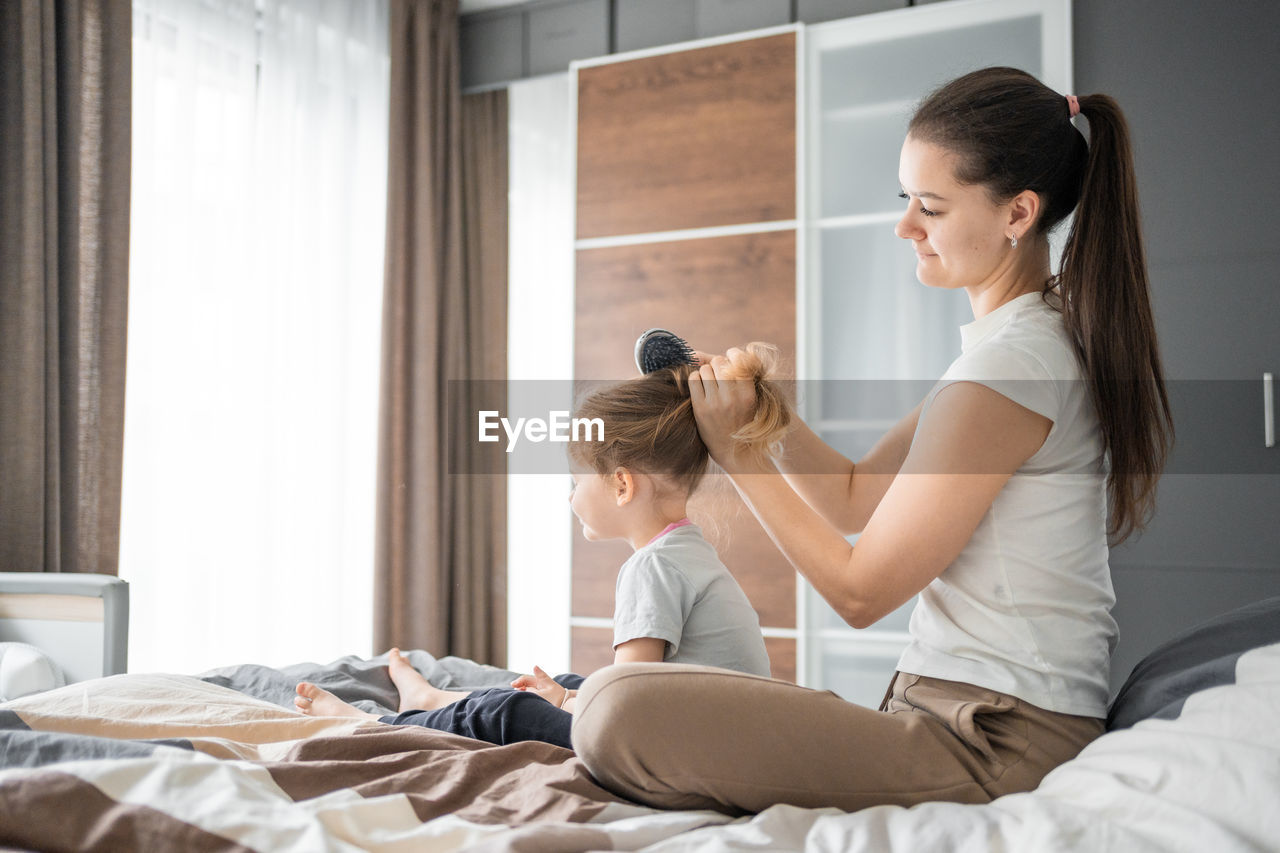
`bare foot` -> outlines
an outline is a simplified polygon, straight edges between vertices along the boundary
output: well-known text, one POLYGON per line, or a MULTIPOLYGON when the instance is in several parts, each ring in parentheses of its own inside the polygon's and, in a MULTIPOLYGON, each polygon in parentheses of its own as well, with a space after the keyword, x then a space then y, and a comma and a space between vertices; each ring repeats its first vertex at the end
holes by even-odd
POLYGON ((378 719, 379 715, 365 712, 347 703, 328 691, 308 682, 301 682, 296 687, 295 706, 301 713, 313 716, 345 716, 372 719, 378 719))
POLYGON ((449 691, 434 687, 403 657, 398 648, 392 648, 388 653, 390 677, 400 694, 399 711, 403 712, 413 710, 436 710, 447 706, 468 695, 470 691, 449 691))

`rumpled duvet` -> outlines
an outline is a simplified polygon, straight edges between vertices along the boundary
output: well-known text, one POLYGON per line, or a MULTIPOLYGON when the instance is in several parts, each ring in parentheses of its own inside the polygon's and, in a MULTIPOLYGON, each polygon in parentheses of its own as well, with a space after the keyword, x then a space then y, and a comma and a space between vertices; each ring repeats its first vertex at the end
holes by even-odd
POLYGON ((0 838, 7 844, 40 849, 141 849, 145 839, 163 840, 162 850, 337 850, 398 849, 412 840, 427 822, 445 815, 479 825, 515 825, 551 821, 584 821, 618 800, 595 785, 571 751, 536 742, 499 747, 419 727, 398 727, 349 718, 313 718, 198 678, 174 675, 124 675, 78 684, 7 704, 0 715, 0 838))
MULTIPOLYGON (((1037 790, 978 806, 932 803, 910 808, 878 807, 851 814, 780 806, 737 821, 711 812, 660 812, 624 802, 596 785, 570 750, 526 742, 500 747, 416 727, 394 727, 352 718, 311 718, 292 711, 292 689, 298 679, 314 680, 374 713, 394 710, 395 694, 382 660, 346 659, 324 667, 234 667, 203 675, 124 675, 77 684, 0 706, 0 845, 35 850, 438 851, 467 850, 577 851, 596 850, 1067 851, 1280 851, 1280 644, 1248 651, 1237 660, 1236 682, 1195 693, 1175 719, 1150 719, 1105 735, 1046 778, 1037 790)), ((440 687, 475 687, 507 681, 511 673, 413 653, 410 660, 440 687)))

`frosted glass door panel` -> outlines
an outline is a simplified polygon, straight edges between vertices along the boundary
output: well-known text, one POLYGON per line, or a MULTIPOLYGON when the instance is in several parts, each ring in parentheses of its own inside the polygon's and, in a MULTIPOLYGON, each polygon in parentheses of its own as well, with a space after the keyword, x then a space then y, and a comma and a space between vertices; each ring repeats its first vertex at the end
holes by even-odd
POLYGON ((903 101, 830 112, 823 115, 821 133, 822 182, 812 190, 819 199, 820 216, 824 218, 871 214, 892 214, 899 211, 899 154, 914 103, 903 101))
MULTIPOLYGON (((827 430, 842 432, 850 430, 870 433, 868 438, 857 437, 858 446, 870 441, 862 451, 868 450, 881 435, 908 413, 922 400, 935 384, 935 378, 924 380, 826 379, 817 383, 821 405, 819 431, 834 446, 843 447, 849 439, 839 436, 827 436, 827 430)), ((857 461, 858 456, 851 456, 852 461, 857 461)))
POLYGON ((915 273, 917 259, 909 243, 893 234, 891 225, 873 225, 823 229, 820 239, 821 290, 821 367, 823 379, 937 379, 959 352, 958 326, 974 319, 965 291, 931 290, 918 282, 915 273))
POLYGON ((866 629, 855 629, 848 625, 813 587, 806 587, 806 594, 810 600, 812 624, 819 630, 824 631, 835 629, 842 629, 849 632, 852 637, 860 636, 863 631, 883 631, 900 632, 904 634, 908 631, 911 613, 915 606, 918 597, 913 596, 909 601, 866 629))
MULTIPOLYGON (((946 81, 974 69, 991 65, 1007 65, 1019 68, 1039 77, 1041 73, 1041 18, 1038 14, 955 28, 905 34, 899 37, 873 41, 860 38, 861 33, 870 31, 869 23, 852 19, 837 25, 846 28, 852 43, 840 48, 823 49, 820 61, 821 93, 820 108, 823 112, 895 101, 915 101, 946 81)), ((825 36, 837 26, 829 24, 812 30, 825 36)), ((929 17, 920 14, 921 27, 928 27, 929 17)))
POLYGON ((876 639, 867 634, 851 634, 848 638, 826 639, 817 667, 823 688, 832 690, 845 700, 871 708, 878 708, 892 679, 905 642, 895 638, 890 640, 876 639))
POLYGON ((823 428, 818 430, 819 437, 830 446, 851 461, 856 463, 869 451, 887 430, 889 423, 882 426, 878 423, 874 427, 837 429, 823 428))
POLYGON ((818 32, 814 41, 818 43, 818 162, 810 188, 810 215, 826 218, 885 213, 897 211, 898 159, 908 120, 917 103, 937 86, 966 72, 989 65, 1008 65, 1041 75, 1041 16, 1028 16, 870 40, 868 25, 855 19, 818 32))
MULTIPOLYGON (((900 10, 814 25, 806 29, 805 201, 807 259, 804 380, 804 413, 820 437, 851 460, 861 459, 891 426, 918 404, 960 351, 959 327, 974 319, 965 291, 927 288, 915 278, 917 260, 910 244, 892 233, 907 204, 898 197, 898 160, 909 117, 921 99, 950 79, 985 66, 1013 66, 1034 75, 1059 92, 1071 92, 1071 0, 965 0, 961 2, 917 4, 900 10)), ((914 599, 866 630, 851 629, 810 586, 801 595, 804 684, 833 690, 851 701, 877 708, 907 640, 914 599)))

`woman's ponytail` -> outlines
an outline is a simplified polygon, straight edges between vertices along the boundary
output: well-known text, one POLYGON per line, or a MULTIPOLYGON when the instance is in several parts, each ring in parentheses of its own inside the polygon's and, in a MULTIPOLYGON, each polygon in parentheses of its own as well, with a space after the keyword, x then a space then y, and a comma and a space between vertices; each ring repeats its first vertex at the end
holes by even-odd
POLYGON ((1027 72, 997 66, 969 73, 939 88, 919 105, 907 129, 910 135, 958 154, 957 179, 966 184, 984 186, 995 200, 1004 201, 1029 188, 1041 196, 1044 208, 1035 228, 1042 235, 1076 211, 1059 272, 1045 286, 1060 293, 1065 325, 1071 336, 1096 409, 1110 466, 1108 481, 1108 533, 1116 543, 1143 527, 1153 512, 1156 486, 1172 443, 1174 431, 1151 309, 1134 168, 1126 121, 1114 100, 1103 94, 1070 97, 1054 92, 1027 72), (1088 121, 1090 141, 1071 123, 1077 108, 1088 121))
POLYGON ((1062 298, 1064 321, 1075 343, 1097 412, 1110 464, 1108 534, 1118 542, 1144 527, 1153 512, 1156 486, 1172 442, 1174 430, 1151 307, 1135 175, 1127 125, 1118 105, 1107 95, 1079 96, 1080 111, 1089 122, 1090 139, 1076 213, 1063 253, 1060 271, 1054 281, 1062 298))

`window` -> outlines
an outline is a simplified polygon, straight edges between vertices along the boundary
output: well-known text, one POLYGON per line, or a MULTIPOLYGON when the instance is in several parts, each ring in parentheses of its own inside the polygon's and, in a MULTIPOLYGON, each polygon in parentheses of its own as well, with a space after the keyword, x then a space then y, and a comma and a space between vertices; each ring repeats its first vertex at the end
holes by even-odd
POLYGON ((247 661, 276 665, 370 652, 377 412, 385 214, 389 61, 387 0, 137 0, 134 5, 134 54, 131 275, 120 575, 131 583, 130 669, 188 672, 247 661))

